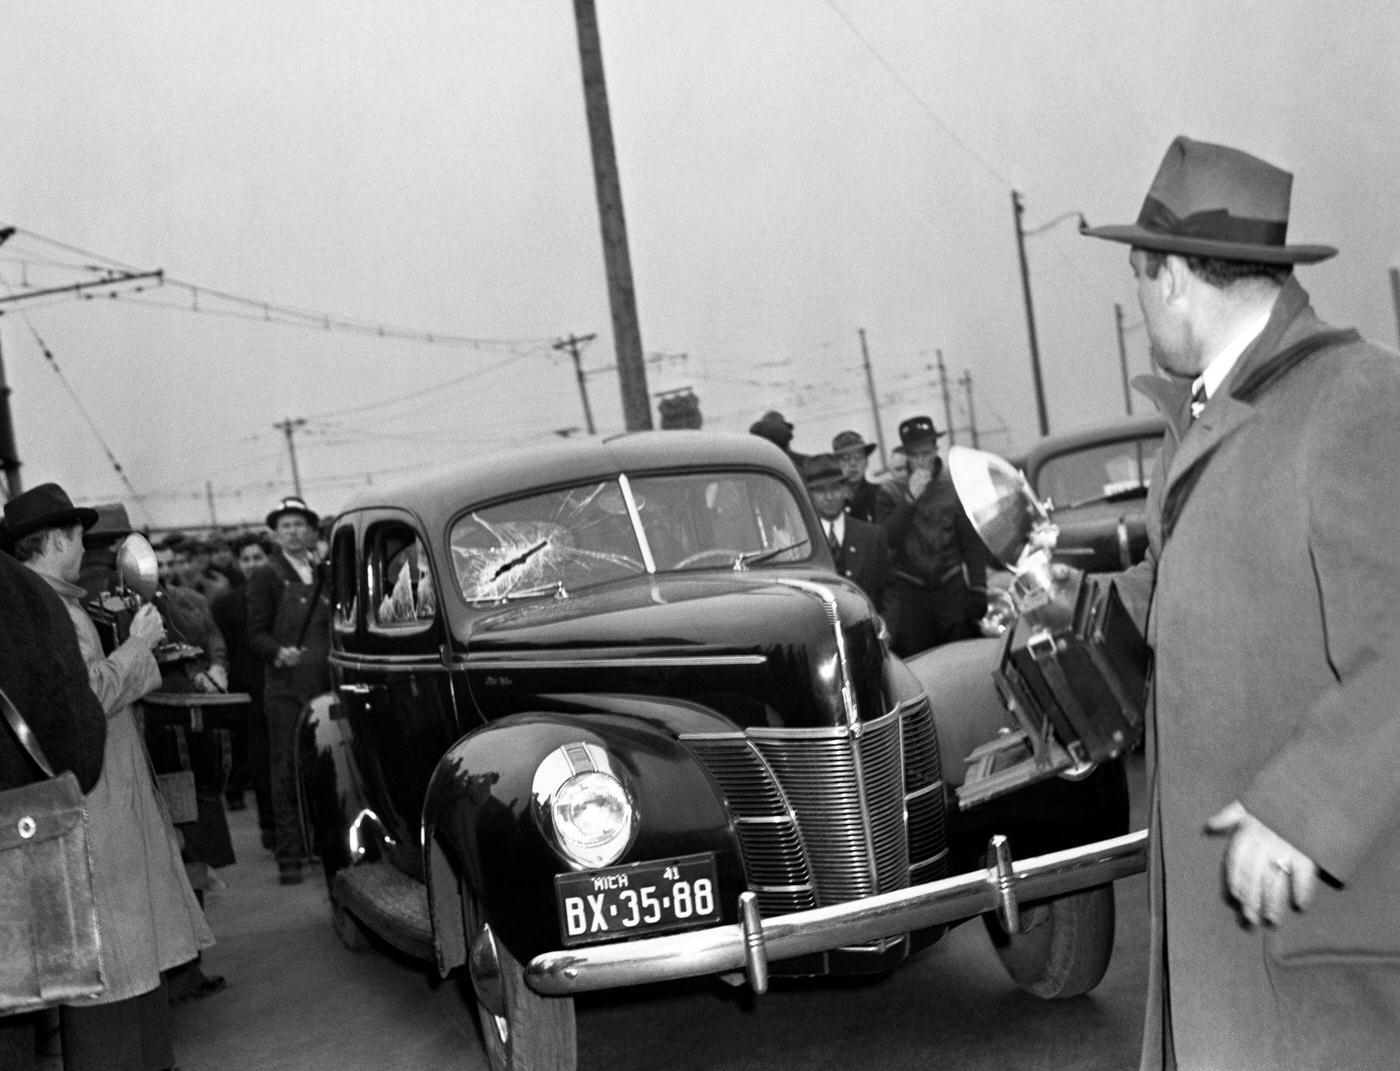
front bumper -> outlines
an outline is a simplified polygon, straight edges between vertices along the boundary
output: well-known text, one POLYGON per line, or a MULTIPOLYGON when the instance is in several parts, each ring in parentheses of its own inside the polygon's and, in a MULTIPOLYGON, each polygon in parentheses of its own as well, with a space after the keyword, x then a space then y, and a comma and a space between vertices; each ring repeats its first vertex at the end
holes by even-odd
POLYGON ((1013 863, 1004 838, 994 837, 989 855, 995 861, 988 868, 850 902, 761 919, 753 893, 740 894, 741 920, 738 924, 538 955, 525 966, 526 981, 537 993, 554 996, 743 970, 756 993, 767 991, 767 962, 855 945, 997 911, 1008 931, 1018 930, 1018 903, 1062 896, 1145 870, 1148 831, 1141 831, 1013 863))

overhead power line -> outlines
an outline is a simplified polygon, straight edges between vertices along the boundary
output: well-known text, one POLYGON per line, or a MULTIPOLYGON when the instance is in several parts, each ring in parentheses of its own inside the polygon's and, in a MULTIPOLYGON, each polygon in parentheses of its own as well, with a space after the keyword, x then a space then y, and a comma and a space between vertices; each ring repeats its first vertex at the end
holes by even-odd
MULTIPOLYGON (((131 304, 209 316, 317 330, 331 331, 396 341, 410 341, 425 345, 518 353, 545 350, 554 342, 552 338, 496 338, 476 337, 364 320, 305 308, 283 302, 246 297, 160 273, 140 273, 156 275, 164 290, 180 291, 188 297, 188 304, 109 293, 105 297, 131 304)), ((15 226, 15 235, 78 255, 85 261, 60 265, 69 270, 106 276, 138 274, 139 269, 124 263, 15 226)), ((50 291, 25 286, 17 290, 15 297, 38 298, 50 291)), ((76 287, 53 288, 55 298, 38 306, 56 303, 60 292, 74 290, 74 297, 92 299, 76 287)), ((34 262, 19 261, 26 266, 34 262)))

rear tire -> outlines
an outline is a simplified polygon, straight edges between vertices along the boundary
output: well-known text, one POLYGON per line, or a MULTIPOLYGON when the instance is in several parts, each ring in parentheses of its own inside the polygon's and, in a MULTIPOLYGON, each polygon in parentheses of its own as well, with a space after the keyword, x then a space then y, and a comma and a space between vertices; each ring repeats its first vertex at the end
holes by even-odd
POLYGON ((1061 999, 1088 993, 1102 980, 1111 959, 1116 919, 1113 886, 1109 884, 1022 908, 1021 917, 1023 932, 1007 936, 995 914, 984 915, 984 921, 995 950, 1007 972, 1019 988, 1044 999, 1061 999))

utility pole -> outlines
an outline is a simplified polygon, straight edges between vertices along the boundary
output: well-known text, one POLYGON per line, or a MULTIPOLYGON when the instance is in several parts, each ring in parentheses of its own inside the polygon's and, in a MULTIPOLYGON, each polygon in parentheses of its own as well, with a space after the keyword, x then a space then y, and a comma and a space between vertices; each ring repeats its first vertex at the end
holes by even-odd
POLYGON ((1391 284, 1393 302, 1397 319, 1397 328, 1400 332, 1400 268, 1390 267, 1389 272, 1391 284))
POLYGON ((972 378, 969 371, 965 370, 958 382, 964 389, 968 414, 970 435, 973 448, 980 448, 979 439, 973 403, 972 378))
POLYGON ((586 386, 586 378, 581 366, 581 346, 596 339, 596 333, 580 337, 572 334, 554 343, 553 348, 558 351, 568 350, 572 357, 580 392, 588 435, 597 434, 592 414, 586 386))
POLYGON ((1021 278, 1028 330, 1033 380, 1041 437, 1049 435, 1049 428, 1034 315, 1025 248, 1022 218, 1024 210, 1019 192, 1014 190, 1011 194, 1021 278))
POLYGON ((1125 405, 1127 415, 1133 415, 1133 410, 1130 386, 1129 380, 1122 307, 1120 303, 1114 303, 1114 310, 1120 361, 1120 366, 1125 405))
POLYGON ((858 331, 868 395, 871 407, 876 437, 882 466, 886 471, 889 467, 885 443, 871 364, 869 356, 865 330, 861 327, 858 331))
POLYGON ((951 404, 947 373, 941 349, 935 349, 936 361, 945 416, 945 426, 948 436, 950 446, 956 442, 956 435, 951 404))
POLYGON ((586 111, 592 155, 610 303, 625 426, 628 431, 647 430, 653 428, 631 268, 594 0, 574 0, 574 6, 586 111))
POLYGON ((211 526, 217 528, 218 523, 215 511, 215 499, 213 490, 212 481, 206 481, 206 493, 209 511, 211 526))
POLYGON ((5 379, 2 353, 0 356, 0 470, 3 474, 5 484, 4 491, 5 500, 13 498, 23 491, 20 475, 21 463, 18 456, 10 411, 9 398, 11 391, 5 379))
POLYGON ((294 431, 306 425, 307 421, 303 418, 293 419, 289 417, 282 422, 273 426, 284 433, 287 440, 293 479, 294 491, 298 497, 303 497, 298 468, 294 440, 294 431))

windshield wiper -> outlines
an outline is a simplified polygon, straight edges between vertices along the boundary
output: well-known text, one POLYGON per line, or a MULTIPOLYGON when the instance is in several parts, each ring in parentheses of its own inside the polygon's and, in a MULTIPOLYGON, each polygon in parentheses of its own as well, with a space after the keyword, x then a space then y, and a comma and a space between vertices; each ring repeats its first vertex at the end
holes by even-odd
POLYGON ((796 542, 761 551, 744 552, 737 555, 733 567, 734 571, 744 571, 751 565, 765 562, 789 550, 799 549, 811 542, 806 537, 796 542))
POLYGON ((568 593, 562 580, 558 580, 548 584, 532 588, 510 591, 499 597, 499 601, 511 601, 519 599, 533 598, 551 594, 557 599, 565 599, 569 597, 568 593))
POLYGON ((1055 511, 1078 509, 1086 506, 1120 502, 1146 497, 1149 491, 1149 485, 1145 482, 1130 482, 1121 484, 1109 485, 1103 493, 1067 504, 1054 506, 1055 511))

